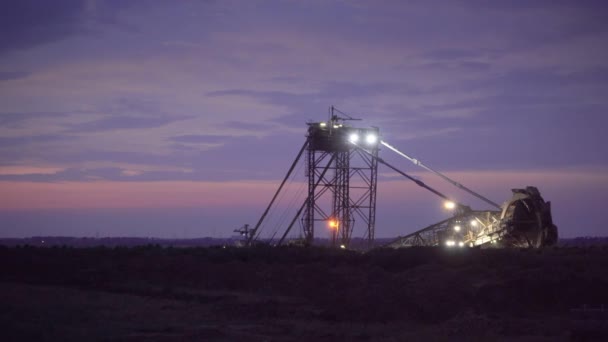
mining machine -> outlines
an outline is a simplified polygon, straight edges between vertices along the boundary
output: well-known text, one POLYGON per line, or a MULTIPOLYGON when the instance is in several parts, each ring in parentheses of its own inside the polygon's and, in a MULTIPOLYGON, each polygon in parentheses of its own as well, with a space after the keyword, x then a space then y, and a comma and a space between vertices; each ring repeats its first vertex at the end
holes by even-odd
POLYGON ((405 154, 382 140, 384 146, 415 164, 440 177, 455 186, 484 201, 497 210, 473 210, 469 207, 449 200, 445 202, 446 209, 454 210, 454 216, 407 235, 398 238, 390 243, 385 247, 399 248, 417 246, 428 246, 443 245, 447 247, 496 247, 537 248, 556 245, 558 238, 557 226, 553 222, 551 212, 551 202, 545 201, 536 187, 528 186, 522 189, 512 189, 512 197, 500 205, 492 201, 441 173, 427 166, 420 161, 405 154))
POLYGON ((448 248, 481 247, 526 247, 537 248, 556 245, 558 237, 557 228, 552 219, 550 202, 545 201, 536 187, 528 186, 512 190, 512 197, 500 205, 475 191, 406 154, 382 139, 378 127, 361 128, 348 125, 345 121, 357 120, 331 106, 329 121, 307 123, 308 133, 307 138, 264 212, 254 227, 238 231, 246 238, 246 245, 252 245, 260 237, 262 225, 285 185, 290 180, 301 161, 305 163, 308 188, 308 194, 282 234, 278 234, 282 224, 266 243, 280 245, 284 242, 291 244, 299 241, 308 246, 314 241, 315 221, 326 221, 332 231, 332 243, 333 247, 344 246, 348 248, 356 217, 363 223, 369 247, 373 246, 374 240, 378 165, 382 164, 428 191, 442 199, 446 208, 451 211, 451 217, 396 239, 384 247, 397 248, 420 246, 444 246, 448 248), (444 194, 384 160, 379 153, 381 146, 392 152, 484 202, 492 209, 488 210, 475 210, 450 198, 444 194), (302 241, 287 238, 299 217, 302 224, 302 241), (323 202, 324 195, 332 198, 323 202), (331 208, 321 206, 325 204, 331 204, 331 208), (274 236, 281 237, 274 243, 274 236))

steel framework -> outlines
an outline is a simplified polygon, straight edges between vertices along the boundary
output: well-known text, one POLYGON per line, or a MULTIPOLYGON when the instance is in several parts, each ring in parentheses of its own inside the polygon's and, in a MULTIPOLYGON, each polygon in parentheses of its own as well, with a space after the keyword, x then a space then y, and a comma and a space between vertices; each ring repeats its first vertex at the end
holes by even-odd
POLYGON ((324 222, 331 230, 331 237, 332 245, 340 245, 348 248, 355 227, 356 217, 361 220, 364 226, 364 236, 367 240, 369 245, 373 243, 375 231, 376 198, 378 161, 377 163, 378 143, 368 144, 365 153, 348 141, 352 134, 363 134, 378 137, 378 128, 358 129, 341 125, 339 117, 333 115, 331 121, 324 125, 320 123, 310 123, 307 138, 307 158, 308 195, 306 200, 304 213, 301 219, 304 238, 307 243, 312 243, 315 236, 315 227, 318 222, 324 222), (322 172, 327 169, 332 170, 330 174, 322 172))
MULTIPOLYGON (((460 241, 468 246, 475 241, 479 230, 491 226, 497 222, 500 212, 496 211, 475 211, 468 209, 456 214, 452 217, 431 225, 405 236, 398 237, 384 247, 399 248, 421 246, 432 246, 443 245, 452 241, 460 241), (459 227, 457 232, 453 229, 459 227)), ((497 240, 501 237, 497 235, 489 237, 493 240, 497 240)))
MULTIPOLYGON (((363 222, 364 237, 372 248, 375 235, 375 226, 378 165, 382 164, 444 200, 446 209, 454 210, 454 216, 405 236, 400 237, 386 246, 396 248, 414 246, 431 246, 442 245, 463 247, 467 245, 471 247, 492 244, 499 244, 512 247, 538 247, 554 245, 557 240, 557 228, 552 222, 550 202, 545 202, 537 188, 529 186, 524 189, 513 189, 513 197, 502 205, 496 203, 406 154, 384 141, 380 140, 378 128, 358 128, 343 124, 348 120, 356 120, 332 106, 329 121, 309 123, 305 142, 266 209, 252 230, 247 224, 244 229, 250 246, 261 234, 260 227, 298 163, 305 154, 308 191, 306 198, 276 244, 281 246, 297 221, 301 219, 302 235, 298 240, 289 240, 290 244, 313 244, 315 237, 316 223, 322 222, 329 227, 332 245, 347 248, 355 230, 355 222, 363 222), (440 177, 454 186, 478 198, 498 210, 473 211, 470 207, 457 202, 418 179, 407 174, 378 156, 380 144, 418 166, 440 177)), ((267 242, 271 244, 278 229, 267 242)))
MULTIPOLYGON (((309 245, 314 243, 317 222, 321 222, 329 227, 332 245, 348 248, 357 222, 363 222, 363 235, 367 240, 370 248, 374 244, 375 226, 378 165, 382 164, 444 200, 445 209, 454 210, 454 216, 392 241, 386 247, 433 246, 440 245, 464 247, 484 246, 490 244, 512 247, 539 247, 555 245, 558 236, 557 228, 553 223, 551 215, 551 202, 545 202, 537 188, 529 186, 524 189, 513 189, 513 197, 501 206, 449 177, 431 168, 380 139, 378 128, 357 128, 342 123, 348 120, 357 120, 331 107, 330 121, 309 123, 305 142, 266 209, 252 230, 245 224, 243 233, 247 238, 247 244, 251 245, 260 235, 263 222, 295 168, 305 154, 308 194, 276 244, 281 246, 299 218, 302 226, 301 239, 291 239, 288 243, 309 245), (407 174, 378 156, 380 144, 402 157, 436 175, 453 185, 499 210, 476 210, 457 202, 418 179, 407 174), (336 112, 347 117, 337 116, 336 112)), ((278 229, 266 243, 271 244, 278 229)))

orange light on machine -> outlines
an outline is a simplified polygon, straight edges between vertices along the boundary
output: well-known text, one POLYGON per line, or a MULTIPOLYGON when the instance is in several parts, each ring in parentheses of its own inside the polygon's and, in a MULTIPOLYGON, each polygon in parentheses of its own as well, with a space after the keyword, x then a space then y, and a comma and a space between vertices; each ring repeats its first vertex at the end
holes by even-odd
POLYGON ((339 226, 339 221, 334 219, 330 219, 328 223, 330 228, 335 229, 337 229, 339 226))

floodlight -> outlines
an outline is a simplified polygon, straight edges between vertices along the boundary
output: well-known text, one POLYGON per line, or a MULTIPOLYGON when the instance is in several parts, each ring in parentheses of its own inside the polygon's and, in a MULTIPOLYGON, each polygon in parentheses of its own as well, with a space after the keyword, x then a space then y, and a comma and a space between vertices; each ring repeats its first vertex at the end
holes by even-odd
POLYGON ((347 247, 343 244, 341 244, 340 247, 341 249, 345 249, 347 247))
POLYGON ((450 210, 455 208, 456 206, 457 205, 453 202, 451 201, 447 201, 444 203, 444 207, 447 209, 451 209, 450 210))
POLYGON ((461 227, 459 225, 455 225, 454 228, 455 231, 457 232, 461 230, 461 227))
POLYGON ((455 241, 451 240, 447 240, 449 241, 446 241, 446 246, 451 247, 455 245, 455 241))
POLYGON ((327 123, 326 122, 322 122, 318 124, 320 125, 319 126, 323 128, 327 126, 327 123))
POLYGON ((377 135, 370 133, 371 134, 367 134, 366 139, 366 143, 370 145, 372 145, 376 143, 378 138, 377 135))
POLYGON ((471 220, 470 225, 474 227, 477 227, 478 225, 478 223, 476 219, 472 219, 474 220, 471 220))
POLYGON ((464 247, 464 242, 460 241, 458 244, 459 247, 464 247))
POLYGON ((349 141, 352 143, 357 143, 359 140, 359 135, 356 133, 351 133, 349 137, 349 141))

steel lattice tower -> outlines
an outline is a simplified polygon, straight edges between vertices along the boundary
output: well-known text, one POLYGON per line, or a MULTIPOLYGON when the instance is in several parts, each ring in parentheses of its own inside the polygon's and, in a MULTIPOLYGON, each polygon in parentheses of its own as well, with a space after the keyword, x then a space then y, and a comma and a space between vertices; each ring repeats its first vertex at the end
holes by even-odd
POLYGON ((324 227, 331 229, 332 242, 334 246, 338 244, 348 247, 356 224, 359 218, 363 225, 365 237, 371 246, 374 239, 375 226, 377 176, 378 159, 371 156, 378 156, 379 133, 377 128, 356 128, 340 124, 341 119, 333 114, 330 122, 309 123, 306 146, 307 162, 308 194, 302 219, 303 233, 305 239, 309 244, 313 242, 315 234, 315 223, 322 221, 324 227))

